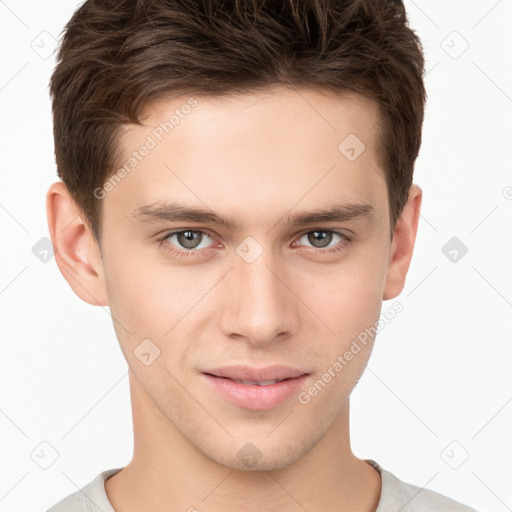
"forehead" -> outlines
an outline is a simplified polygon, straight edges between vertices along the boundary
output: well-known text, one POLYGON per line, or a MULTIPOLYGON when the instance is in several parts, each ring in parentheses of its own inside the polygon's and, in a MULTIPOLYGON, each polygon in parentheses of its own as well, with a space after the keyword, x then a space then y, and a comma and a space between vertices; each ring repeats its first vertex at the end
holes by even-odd
POLYGON ((118 165, 127 171, 105 198, 105 210, 111 202, 128 214, 144 205, 172 200, 209 208, 230 216, 244 211, 253 215, 276 209, 279 204, 287 211, 300 202, 301 211, 309 205, 317 206, 321 203, 338 203, 344 200, 351 203, 379 203, 385 193, 384 175, 376 145, 380 132, 378 107, 374 102, 355 94, 336 94, 318 90, 281 88, 261 92, 218 97, 196 96, 183 96, 156 101, 146 107, 142 117, 142 125, 129 125, 121 137, 122 160, 118 165), (256 203, 261 212, 253 211, 256 203))
MULTIPOLYGON (((316 138, 310 139, 313 144, 322 134, 338 132, 337 136, 342 136, 344 131, 351 130, 364 138, 367 145, 372 145, 374 136, 378 133, 379 113, 377 103, 360 95, 348 92, 335 93, 324 89, 279 87, 275 86, 258 92, 251 92, 218 96, 194 96, 186 95, 154 101, 145 107, 142 116, 143 124, 149 129, 157 130, 157 138, 164 137, 172 132, 175 138, 188 138, 192 135, 199 138, 204 142, 218 142, 216 135, 222 136, 230 133, 233 140, 239 143, 239 135, 257 136, 260 142, 274 142, 276 135, 281 135, 280 139, 298 143, 304 139, 309 139, 310 134, 316 134, 316 138), (286 133, 281 129, 286 126, 286 133)), ((130 139, 130 130, 141 128, 132 124, 125 137, 125 143, 130 139)), ((250 143, 249 137, 244 137, 246 141, 250 143)))

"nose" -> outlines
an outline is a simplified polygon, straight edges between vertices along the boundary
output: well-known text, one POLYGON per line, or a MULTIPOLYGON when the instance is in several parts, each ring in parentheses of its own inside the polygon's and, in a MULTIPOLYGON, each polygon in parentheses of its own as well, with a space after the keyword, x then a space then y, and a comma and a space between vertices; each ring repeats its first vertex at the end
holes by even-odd
POLYGON ((263 248, 261 254, 253 261, 245 259, 237 254, 234 259, 234 267, 227 277, 227 287, 221 321, 221 327, 225 335, 235 339, 245 340, 255 346, 264 346, 275 341, 283 339, 295 333, 298 329, 300 301, 296 292, 290 284, 289 272, 287 272, 285 262, 278 262, 270 248, 263 248))

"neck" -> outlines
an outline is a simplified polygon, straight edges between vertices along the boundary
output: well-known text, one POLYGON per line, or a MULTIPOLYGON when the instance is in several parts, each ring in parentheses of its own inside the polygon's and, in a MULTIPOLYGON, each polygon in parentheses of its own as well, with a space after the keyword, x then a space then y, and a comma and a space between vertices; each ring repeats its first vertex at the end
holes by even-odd
POLYGON ((343 512, 375 512, 380 495, 381 481, 378 472, 365 462, 355 457, 351 452, 349 433, 349 404, 348 400, 318 444, 294 464, 270 471, 237 470, 222 465, 208 458, 189 442, 159 410, 137 381, 130 374, 130 381, 134 422, 134 452, 132 460, 123 470, 106 480, 105 487, 108 497, 116 512, 139 512, 150 509, 154 512, 195 511, 223 512, 227 510, 243 510, 249 512, 303 512, 307 510, 317 510, 343 512))

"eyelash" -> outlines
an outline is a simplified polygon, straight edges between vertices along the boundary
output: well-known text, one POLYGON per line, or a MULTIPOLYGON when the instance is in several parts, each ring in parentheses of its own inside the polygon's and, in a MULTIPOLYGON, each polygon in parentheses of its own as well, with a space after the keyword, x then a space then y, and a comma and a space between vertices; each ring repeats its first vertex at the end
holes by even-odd
MULTIPOLYGON (((167 241, 172 235, 189 231, 206 235, 212 238, 207 232, 197 229, 181 229, 164 234, 164 235, 156 240, 160 242, 159 246, 165 251, 179 257, 191 257, 199 256, 202 251, 206 251, 209 249, 203 249, 181 250, 176 249, 167 241)), ((344 239, 335 246, 329 249, 319 249, 313 248, 313 252, 317 254, 334 254, 346 250, 347 247, 352 241, 351 237, 337 231, 324 229, 313 229, 303 233, 298 237, 299 239, 308 234, 316 231, 319 232, 332 233, 338 235, 344 239)))

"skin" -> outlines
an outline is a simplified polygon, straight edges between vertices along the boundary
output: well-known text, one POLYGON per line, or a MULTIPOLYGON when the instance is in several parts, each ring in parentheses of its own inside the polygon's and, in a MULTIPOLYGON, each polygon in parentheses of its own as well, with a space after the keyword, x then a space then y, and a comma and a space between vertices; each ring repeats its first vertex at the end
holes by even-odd
MULTIPOLYGON (((77 295, 92 305, 109 305, 120 346, 128 363, 134 427, 134 455, 128 466, 105 482, 106 493, 117 512, 193 510, 215 512, 228 510, 374 512, 382 489, 379 473, 351 452, 349 426, 349 398, 369 359, 373 338, 308 404, 300 404, 296 394, 269 410, 253 411, 228 402, 204 380, 200 370, 241 363, 257 368, 280 363, 310 372, 301 389, 306 391, 350 346, 359 333, 378 322, 383 300, 393 299, 402 292, 413 251, 423 191, 414 184, 391 241, 387 190, 377 148, 379 112, 375 103, 356 95, 333 95, 310 89, 276 89, 221 98, 196 97, 197 105, 103 200, 101 251, 63 183, 52 183, 47 195, 48 222, 59 268, 77 295), (164 200, 176 200, 238 220, 241 226, 231 231, 222 226, 186 221, 141 222, 131 215, 136 208, 164 200), (302 226, 277 224, 290 213, 313 210, 341 202, 364 203, 374 206, 374 216, 302 226), (191 251, 175 236, 162 246, 157 238, 177 229, 205 231, 196 256, 175 256, 163 247, 191 251), (316 229, 353 236, 341 252, 326 254, 320 252, 343 244, 343 238, 334 234, 327 248, 307 235, 316 229), (367 148, 352 162, 337 147, 349 134, 355 134, 367 148), (146 367, 133 352, 147 337, 160 349, 160 356, 146 367), (250 264, 235 251, 247 236, 255 238, 263 253, 250 264), (262 456, 248 469, 236 453, 250 441, 262 456)), ((145 111, 144 126, 128 126, 120 141, 128 158, 154 130, 188 99, 184 97, 154 102, 145 111)))

